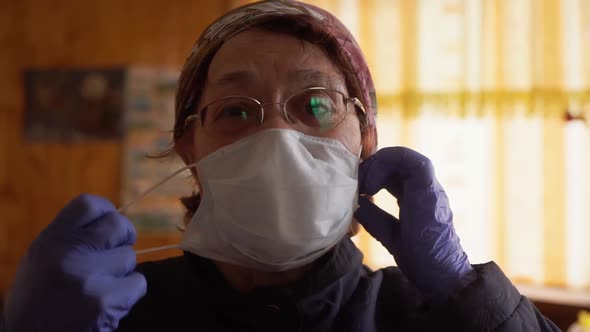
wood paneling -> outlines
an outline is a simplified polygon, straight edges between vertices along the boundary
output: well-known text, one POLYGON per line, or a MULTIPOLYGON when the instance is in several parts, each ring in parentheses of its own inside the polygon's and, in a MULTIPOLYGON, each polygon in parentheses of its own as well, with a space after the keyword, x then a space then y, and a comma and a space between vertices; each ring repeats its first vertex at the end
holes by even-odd
MULTIPOLYGON (((86 1, 64 0, 0 0, 0 244, 0 295, 9 287, 19 259, 31 241, 65 203, 78 194, 84 192, 102 195, 119 204, 122 149, 121 142, 58 144, 26 143, 23 139, 22 121, 24 102, 23 69, 29 67, 79 67, 137 65, 162 65, 180 69, 195 40, 203 29, 228 8, 225 0, 217 1, 116 0, 86 1)), ((149 246, 177 240, 178 236, 166 238, 152 236, 140 239, 139 246, 149 246)))

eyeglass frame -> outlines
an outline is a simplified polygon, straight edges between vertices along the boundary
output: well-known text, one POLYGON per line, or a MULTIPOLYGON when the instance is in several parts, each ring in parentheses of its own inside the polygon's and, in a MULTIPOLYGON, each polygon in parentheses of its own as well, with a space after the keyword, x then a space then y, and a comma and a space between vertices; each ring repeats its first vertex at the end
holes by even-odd
MULTIPOLYGON (((203 121, 204 118, 200 116, 209 106, 220 101, 232 98, 243 98, 255 102, 260 108, 260 120, 258 125, 262 125, 264 122, 264 113, 265 115, 264 106, 267 105, 273 105, 277 104, 281 106, 283 118, 291 125, 292 124, 288 119, 286 107, 287 104, 291 98, 305 91, 335 91, 343 96, 345 105, 351 102, 362 111, 362 113, 366 118, 366 110, 362 102, 356 97, 349 97, 344 93, 335 89, 316 86, 303 89, 292 94, 283 101, 285 102, 276 102, 262 103, 257 99, 249 96, 233 95, 223 97, 210 102, 203 106, 198 112, 187 117, 184 123, 185 129, 189 123, 195 119, 200 119, 201 128, 204 126, 203 121)), ((346 114, 340 122, 334 128, 340 125, 346 117, 346 114)))

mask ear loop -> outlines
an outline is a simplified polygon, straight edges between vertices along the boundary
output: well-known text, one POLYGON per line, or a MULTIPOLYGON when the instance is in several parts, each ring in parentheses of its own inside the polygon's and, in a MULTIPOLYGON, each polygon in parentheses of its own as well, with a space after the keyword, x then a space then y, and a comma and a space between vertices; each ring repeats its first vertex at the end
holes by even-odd
MULTIPOLYGON (((196 163, 192 163, 177 170, 166 177, 143 192, 134 198, 117 209, 118 213, 125 213, 128 209, 130 207, 145 197, 159 187, 180 173, 197 165, 196 163)), ((148 253, 156 252, 171 249, 180 249, 180 247, 177 243, 176 245, 169 245, 139 250, 136 251, 136 255, 140 255, 148 253)))

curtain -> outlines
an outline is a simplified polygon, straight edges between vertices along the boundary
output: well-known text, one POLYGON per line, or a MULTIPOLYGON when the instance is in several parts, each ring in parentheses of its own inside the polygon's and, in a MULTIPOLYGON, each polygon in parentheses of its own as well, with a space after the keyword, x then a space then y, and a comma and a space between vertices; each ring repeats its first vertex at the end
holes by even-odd
MULTIPOLYGON (((377 89, 379 112, 378 118, 379 146, 408 146, 428 156, 434 163, 438 178, 449 194, 456 229, 472 263, 496 261, 513 281, 590 290, 590 99, 590 0, 313 0, 306 1, 331 11, 347 25, 362 46, 370 66, 377 89)), ((364 232, 353 239, 365 254, 365 262, 374 268, 393 264, 393 260, 381 245, 364 232)), ((381 191, 376 198, 377 205, 397 216, 395 199, 381 191)), ((230 1, 230 6, 236 6, 249 1, 230 1)))

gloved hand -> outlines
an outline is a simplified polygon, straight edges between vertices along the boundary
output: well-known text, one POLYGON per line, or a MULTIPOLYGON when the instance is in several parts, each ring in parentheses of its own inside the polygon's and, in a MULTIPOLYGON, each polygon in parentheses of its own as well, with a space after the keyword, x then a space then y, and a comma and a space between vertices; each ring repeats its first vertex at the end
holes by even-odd
POLYGON ((7 301, 5 310, 6 330, 10 332, 41 331, 112 331, 116 329, 119 321, 146 292, 146 281, 144 276, 133 271, 136 264, 136 256, 131 246, 136 241, 136 232, 129 220, 117 212, 114 206, 106 199, 95 196, 81 195, 69 203, 58 215, 55 219, 33 242, 21 262, 7 301))
POLYGON ((475 279, 475 274, 461 246, 452 224, 453 217, 446 194, 436 179, 432 164, 428 158, 412 150, 402 147, 383 148, 362 162, 359 168, 359 207, 355 214, 357 219, 369 233, 383 245, 394 257, 399 267, 409 280, 429 299, 442 299, 475 279), (384 188, 397 198, 399 207, 399 220, 373 204, 366 196, 375 194, 384 188))

